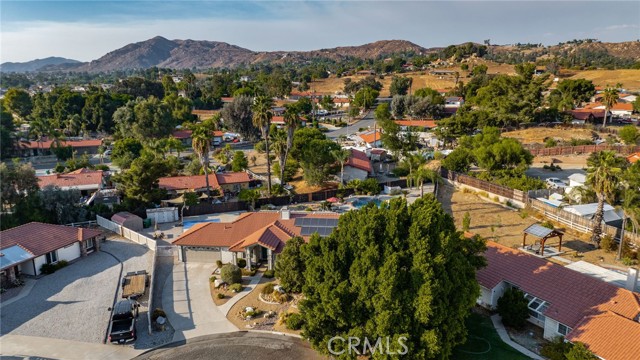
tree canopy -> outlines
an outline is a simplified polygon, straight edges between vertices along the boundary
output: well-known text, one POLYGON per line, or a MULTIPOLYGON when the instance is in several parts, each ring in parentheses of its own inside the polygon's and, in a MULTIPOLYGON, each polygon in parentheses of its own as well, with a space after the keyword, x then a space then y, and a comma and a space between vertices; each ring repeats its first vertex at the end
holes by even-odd
MULTIPOLYGON (((370 205, 358 211, 348 212, 341 217, 337 229, 328 237, 313 236, 308 244, 301 247, 306 266, 303 290, 305 298, 299 305, 304 321, 303 334, 317 351, 327 354, 327 340, 335 336, 376 339, 390 337, 390 351, 399 351, 397 339, 406 337, 412 359, 449 358, 455 346, 465 341, 466 333, 464 322, 479 295, 479 286, 475 278, 476 271, 486 263, 481 254, 485 244, 477 238, 469 239, 456 230, 452 217, 446 213, 433 195, 427 195, 408 207, 405 199, 395 199, 387 206, 380 208, 370 205)), ((382 358, 380 354, 374 354, 372 358, 382 358)))

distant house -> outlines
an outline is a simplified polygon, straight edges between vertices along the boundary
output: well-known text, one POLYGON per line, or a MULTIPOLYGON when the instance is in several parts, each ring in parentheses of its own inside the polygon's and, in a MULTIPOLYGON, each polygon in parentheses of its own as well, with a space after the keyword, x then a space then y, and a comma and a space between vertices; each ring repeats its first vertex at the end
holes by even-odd
POLYGON ((637 99, 637 95, 627 94, 620 94, 619 99, 626 103, 632 103, 637 99))
POLYGON ((34 222, 22 225, 0 232, 0 237, 2 241, 0 245, 0 276, 2 282, 15 280, 18 275, 23 274, 34 276, 40 276, 42 264, 54 264, 62 260, 71 261, 100 249, 98 238, 103 234, 99 230, 34 222))
POLYGON ((367 147, 372 148, 380 147, 382 143, 381 138, 383 133, 379 130, 371 130, 355 135, 356 140, 364 143, 367 147))
POLYGON ((56 186, 63 190, 69 190, 73 189, 80 190, 83 196, 86 196, 104 187, 104 178, 102 170, 91 170, 84 168, 65 174, 57 174, 38 176, 38 185, 42 188, 49 185, 56 186))
MULTIPOLYGON (((622 117, 628 117, 632 115, 633 109, 633 103, 625 103, 619 102, 614 104, 609 113, 613 116, 622 117)), ((596 101, 595 103, 590 103, 585 105, 585 109, 605 110, 605 105, 596 101)))
POLYGON ((637 153, 630 154, 627 158, 628 161, 633 164, 634 163, 638 161, 640 161, 640 152, 635 152, 637 153))
POLYGON ((317 233, 321 236, 328 236, 337 225, 339 215, 332 213, 312 213, 304 212, 298 213, 285 209, 278 212, 250 212, 242 214, 235 221, 228 223, 204 223, 196 224, 172 242, 179 247, 179 260, 183 262, 197 262, 213 264, 218 260, 223 262, 236 264, 238 259, 243 258, 247 261, 247 268, 259 262, 266 264, 268 269, 273 269, 277 258, 287 241, 295 236, 300 236, 307 241, 312 234, 317 233))
POLYGON ((576 187, 583 186, 586 182, 586 175, 579 173, 574 173, 568 177, 569 181, 569 187, 576 187))
POLYGON ((361 151, 352 149, 351 154, 348 160, 344 165, 344 172, 343 176, 345 183, 355 179, 364 180, 369 176, 373 174, 373 170, 370 159, 367 157, 366 153, 361 151))
MULTIPOLYGON (((52 153, 51 148, 54 141, 45 138, 41 141, 18 141, 16 151, 22 156, 32 156, 51 155, 52 153)), ((103 141, 100 139, 93 139, 91 140, 63 140, 59 142, 61 147, 71 146, 77 153, 77 155, 88 154, 98 154, 98 148, 102 145, 103 141)))
POLYGON ((334 96, 333 101, 335 107, 340 109, 343 108, 348 108, 350 105, 350 99, 347 97, 335 97, 334 96))
MULTIPOLYGON (((192 147, 192 130, 175 130, 172 134, 173 137, 181 141, 184 147, 188 148, 192 147)), ((216 146, 222 143, 224 133, 221 131, 213 131, 212 136, 212 145, 216 146)))
MULTIPOLYGON (((285 126, 284 116, 273 116, 271 120, 271 124, 275 124, 278 128, 285 126)), ((305 127, 307 122, 307 119, 305 118, 301 118, 300 121, 300 125, 303 127, 305 127)))
POLYGON ((457 73, 457 71, 449 70, 433 70, 429 72, 431 75, 440 77, 453 76, 457 73))
POLYGON ((421 132, 428 131, 437 127, 436 121, 432 120, 394 120, 395 123, 399 125, 402 131, 406 131, 409 129, 413 129, 421 132))
MULTIPOLYGON (((569 206, 565 206, 563 210, 577 215, 589 219, 593 219, 596 212, 597 207, 597 203, 590 203, 588 204, 575 205, 569 206)), ((618 213, 614 207, 606 203, 604 205, 604 215, 603 222, 608 225, 614 226, 620 228, 622 224, 622 216, 618 213)))
POLYGON ((569 112, 573 118, 572 123, 581 125, 587 123, 601 123, 604 118, 604 110, 588 109, 576 109, 569 112))
POLYGON ((452 96, 450 97, 446 97, 445 99, 445 103, 444 107, 447 108, 457 108, 461 107, 464 103, 464 98, 456 96, 452 96))
POLYGON ((442 116, 444 118, 451 117, 457 113, 458 107, 446 107, 443 109, 442 116))
MULTIPOLYGON (((159 188, 165 189, 171 193, 177 194, 187 191, 202 192, 206 191, 206 182, 205 175, 195 175, 193 176, 186 176, 164 177, 159 179, 159 188)), ((209 185, 211 189, 217 189, 235 192, 248 188, 252 178, 246 172, 226 172, 228 173, 209 174, 209 185)))
POLYGON ((233 97, 221 97, 221 100, 223 104, 230 103, 231 103, 235 100, 234 99, 233 97))
POLYGON ((528 321, 542 328, 544 338, 549 340, 561 336, 572 342, 579 341, 602 359, 635 360, 640 352, 640 341, 628 341, 640 337, 640 294, 616 286, 538 257, 489 241, 484 255, 487 260, 487 266, 479 270, 476 275, 482 293, 477 301, 480 305, 490 309, 495 309, 499 298, 510 288, 518 288, 524 293, 528 303, 530 317, 528 321))

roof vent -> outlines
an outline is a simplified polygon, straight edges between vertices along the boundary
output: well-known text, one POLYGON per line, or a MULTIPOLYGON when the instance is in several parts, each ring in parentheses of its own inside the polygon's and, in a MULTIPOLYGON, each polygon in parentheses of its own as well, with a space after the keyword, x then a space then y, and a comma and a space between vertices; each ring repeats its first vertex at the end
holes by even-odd
POLYGON ((290 216, 291 216, 290 210, 286 207, 283 207, 281 211, 281 219, 284 220, 290 220, 290 216))

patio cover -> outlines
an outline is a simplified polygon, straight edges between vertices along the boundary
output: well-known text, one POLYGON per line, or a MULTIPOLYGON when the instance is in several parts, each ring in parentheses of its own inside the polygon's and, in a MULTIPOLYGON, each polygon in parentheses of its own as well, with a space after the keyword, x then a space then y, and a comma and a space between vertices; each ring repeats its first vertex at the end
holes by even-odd
POLYGON ((0 270, 2 270, 14 266, 31 259, 35 257, 35 256, 18 245, 14 245, 1 250, 0 251, 0 270))

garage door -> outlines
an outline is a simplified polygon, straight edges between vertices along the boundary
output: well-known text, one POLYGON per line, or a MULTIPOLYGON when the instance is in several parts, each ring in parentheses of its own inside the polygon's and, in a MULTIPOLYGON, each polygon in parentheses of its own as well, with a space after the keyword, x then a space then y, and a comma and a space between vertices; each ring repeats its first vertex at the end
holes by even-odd
POLYGON ((214 263, 218 260, 221 260, 221 255, 220 248, 202 247, 185 247, 185 261, 192 262, 201 262, 214 263))

